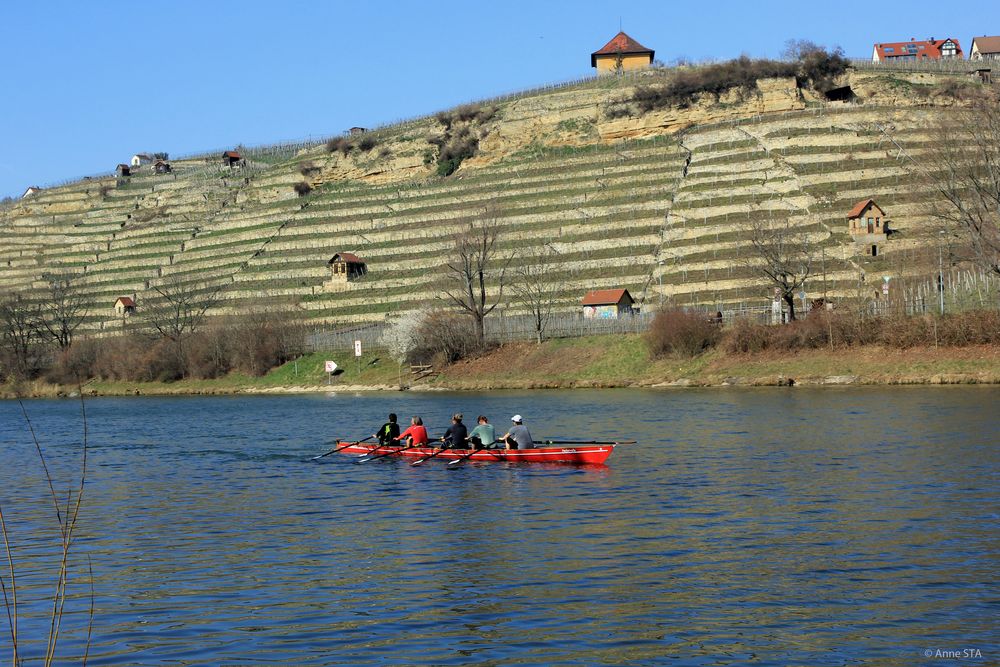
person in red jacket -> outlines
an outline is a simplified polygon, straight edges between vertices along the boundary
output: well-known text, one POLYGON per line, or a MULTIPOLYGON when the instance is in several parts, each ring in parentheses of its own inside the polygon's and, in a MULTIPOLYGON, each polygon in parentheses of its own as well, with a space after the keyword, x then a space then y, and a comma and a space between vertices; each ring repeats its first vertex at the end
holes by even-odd
POLYGON ((411 420, 411 426, 398 435, 398 439, 400 444, 409 438, 409 446, 414 447, 427 445, 429 441, 426 429, 423 425, 422 420, 419 416, 413 416, 411 420))

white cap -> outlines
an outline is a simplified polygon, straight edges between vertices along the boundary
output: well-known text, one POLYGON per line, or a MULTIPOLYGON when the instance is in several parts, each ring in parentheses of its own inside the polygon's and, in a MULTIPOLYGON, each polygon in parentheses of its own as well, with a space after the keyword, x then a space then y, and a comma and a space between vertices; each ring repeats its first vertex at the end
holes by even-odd
POLYGON ((512 422, 519 422, 523 421, 521 415, 517 414, 515 414, 511 419, 512 422))

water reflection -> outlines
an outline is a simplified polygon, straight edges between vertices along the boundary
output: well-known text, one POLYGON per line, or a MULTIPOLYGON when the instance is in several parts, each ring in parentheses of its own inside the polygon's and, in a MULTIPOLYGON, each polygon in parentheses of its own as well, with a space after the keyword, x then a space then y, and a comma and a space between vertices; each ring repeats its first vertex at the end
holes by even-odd
MULTIPOLYGON (((970 645, 997 656, 990 591, 996 576, 996 389, 867 389, 646 392, 635 391, 238 398, 102 399, 91 402, 91 475, 77 556, 93 558, 97 601, 93 664, 284 663, 338 665, 387 664, 842 664, 850 662, 908 665, 918 663, 926 647, 970 645), (538 437, 637 438, 641 444, 617 449, 606 467, 524 466, 498 463, 411 466, 392 460, 361 466, 341 454, 309 462, 334 436, 359 437, 379 425, 388 411, 423 415, 433 434, 444 429, 451 412, 488 413, 496 423, 520 411, 538 437)), ((23 590, 22 637, 43 637, 54 532, 45 488, 13 405, 0 403, 0 496, 15 540, 23 590)), ((53 469, 62 481, 74 472, 77 405, 40 401, 27 405, 46 440, 53 469)), ((64 653, 80 649, 82 625, 79 610, 65 620, 64 653)))

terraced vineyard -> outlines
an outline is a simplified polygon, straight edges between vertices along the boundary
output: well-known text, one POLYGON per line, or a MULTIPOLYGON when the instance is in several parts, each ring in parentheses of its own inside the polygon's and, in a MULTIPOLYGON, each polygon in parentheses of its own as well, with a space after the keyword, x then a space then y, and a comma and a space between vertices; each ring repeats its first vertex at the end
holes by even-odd
MULTIPOLYGON (((578 90, 557 126, 579 132, 569 146, 546 146, 543 141, 467 166, 448 178, 435 176, 420 155, 434 120, 379 131, 378 142, 397 174, 373 157, 344 159, 320 146, 269 160, 251 160, 243 170, 223 168, 213 157, 175 161, 173 174, 89 180, 41 191, 4 211, 0 223, 0 290, 41 289, 52 275, 71 276, 90 303, 87 329, 114 330, 122 325, 111 310, 117 296, 134 296, 140 308, 133 321, 141 322, 143 301, 157 288, 185 289, 211 300, 211 314, 222 315, 262 304, 291 309, 309 323, 371 322, 434 302, 441 294, 441 266, 464 220, 494 214, 502 227, 501 250, 523 262, 546 254, 559 287, 557 310, 575 311, 583 292, 597 288, 627 287, 645 309, 663 303, 733 309, 765 306, 772 289, 746 261, 746 223, 757 218, 785 220, 808 236, 821 265, 807 286, 809 296, 846 297, 867 289, 862 276, 918 274, 930 197, 903 166, 906 160, 929 151, 928 124, 949 110, 812 102, 812 107, 657 133, 637 121, 637 138, 601 141, 601 106, 615 92, 596 87, 592 106, 580 105, 578 90), (877 258, 864 255, 848 234, 844 216, 856 200, 875 197, 898 231, 877 258), (351 283, 331 284, 327 261, 337 252, 357 253, 367 264, 368 275, 351 283), (299 197, 292 186, 306 179, 314 189, 299 197)), ((516 111, 500 104, 498 126, 516 111)))

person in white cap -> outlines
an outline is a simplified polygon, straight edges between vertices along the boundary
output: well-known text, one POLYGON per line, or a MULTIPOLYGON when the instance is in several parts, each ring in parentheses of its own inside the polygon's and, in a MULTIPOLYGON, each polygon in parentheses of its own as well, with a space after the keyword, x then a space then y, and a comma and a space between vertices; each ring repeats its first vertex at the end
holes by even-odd
POLYGON ((533 439, 527 427, 523 425, 522 415, 516 414, 511 419, 513 425, 505 435, 499 439, 505 444, 507 449, 529 449, 534 447, 533 439))

